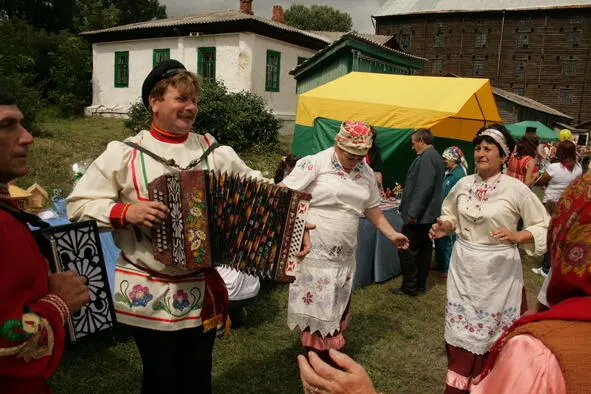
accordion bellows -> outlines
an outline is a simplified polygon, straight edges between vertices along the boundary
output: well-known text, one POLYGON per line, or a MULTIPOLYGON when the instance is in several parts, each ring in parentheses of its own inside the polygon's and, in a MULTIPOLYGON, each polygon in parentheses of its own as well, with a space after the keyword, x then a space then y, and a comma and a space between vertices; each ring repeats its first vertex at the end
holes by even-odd
POLYGON ((296 254, 300 248, 304 232, 305 222, 311 195, 270 184, 258 179, 247 178, 213 171, 189 170, 161 176, 149 184, 149 196, 151 200, 161 202, 170 208, 168 218, 152 230, 152 241, 155 259, 165 264, 189 270, 211 267, 215 265, 226 265, 245 272, 285 282, 293 281, 297 262, 296 254))

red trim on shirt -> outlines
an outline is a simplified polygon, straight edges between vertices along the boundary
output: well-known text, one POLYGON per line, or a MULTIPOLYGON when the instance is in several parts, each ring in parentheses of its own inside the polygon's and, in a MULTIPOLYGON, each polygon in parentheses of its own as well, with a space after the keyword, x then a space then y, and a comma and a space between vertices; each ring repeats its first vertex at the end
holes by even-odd
POLYGON ((146 198, 141 197, 140 193, 137 179, 136 174, 135 162, 137 158, 137 151, 138 150, 134 149, 132 159, 130 164, 131 166, 132 180, 136 191, 136 195, 139 201, 150 201, 146 198))
POLYGON ((206 136, 208 135, 204 135, 205 142, 206 142, 208 147, 211 146, 212 143, 210 142, 208 137, 206 136))
POLYGON ((126 213, 129 208, 130 204, 116 203, 112 208, 109 215, 109 219, 112 226, 117 229, 124 227, 126 223, 125 218, 126 213))
POLYGON ((155 321, 168 322, 172 323, 177 322, 189 320, 200 320, 202 316, 187 316, 183 318, 177 319, 170 319, 160 318, 149 316, 141 315, 115 309, 115 313, 133 317, 155 321))
POLYGON ((158 127, 157 127, 153 122, 149 131, 152 136, 156 139, 162 142, 171 143, 176 144, 185 142, 189 136, 189 132, 182 134, 177 134, 166 131, 158 127))

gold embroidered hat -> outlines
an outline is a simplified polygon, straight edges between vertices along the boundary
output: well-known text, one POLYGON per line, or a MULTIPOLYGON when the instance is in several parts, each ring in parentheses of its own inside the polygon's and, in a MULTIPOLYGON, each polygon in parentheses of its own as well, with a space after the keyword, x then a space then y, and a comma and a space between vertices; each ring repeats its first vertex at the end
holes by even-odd
POLYGON ((373 141, 372 137, 373 133, 367 123, 359 121, 347 120, 342 123, 339 132, 335 138, 336 145, 343 150, 351 154, 362 156, 365 156, 372 145, 373 141))

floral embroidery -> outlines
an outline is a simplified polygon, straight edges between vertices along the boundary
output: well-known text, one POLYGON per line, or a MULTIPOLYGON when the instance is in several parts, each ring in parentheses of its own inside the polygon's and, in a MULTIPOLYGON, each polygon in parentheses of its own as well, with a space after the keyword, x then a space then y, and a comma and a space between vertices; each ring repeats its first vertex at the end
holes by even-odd
POLYGON ((163 296, 158 298, 152 307, 154 311, 164 310, 165 311, 172 316, 179 318, 185 316, 191 312, 191 311, 200 309, 202 305, 201 300, 202 294, 200 289, 196 287, 189 290, 190 295, 184 291, 179 289, 172 297, 168 296, 170 289, 167 289, 163 296), (171 300, 172 298, 172 307, 182 312, 180 313, 176 313, 171 310, 171 300))
POLYGON ((342 245, 333 245, 331 246, 318 243, 317 244, 313 244, 309 256, 317 258, 328 258, 332 260, 339 261, 343 261, 348 259, 354 254, 355 250, 349 247, 345 247, 342 245))
POLYGON ((296 164, 296 167, 300 169, 305 170, 312 171, 314 168, 314 166, 310 160, 306 158, 302 158, 304 159, 300 159, 296 164))
POLYGON ((471 333, 485 335, 491 338, 498 334, 501 331, 507 330, 519 316, 517 308, 513 307, 506 308, 505 310, 493 313, 483 310, 474 310, 473 313, 469 313, 464 306, 458 303, 447 302, 446 311, 446 321, 457 329, 464 330, 471 333))
POLYGON ((185 224, 187 231, 187 237, 191 247, 191 253, 194 263, 200 264, 204 263, 206 254, 207 236, 206 230, 208 225, 207 217, 204 217, 203 213, 207 208, 207 206, 202 192, 197 192, 191 196, 188 202, 189 215, 187 217, 185 224))
POLYGON ((184 291, 180 289, 179 288, 173 297, 174 301, 173 302, 173 307, 181 311, 185 309, 190 306, 189 295, 184 291))
POLYGON ((23 315, 21 320, 17 319, 9 319, 3 322, 0 326, 0 335, 7 340, 13 342, 19 342, 23 341, 28 338, 31 334, 29 327, 27 327, 27 322, 33 320, 35 316, 38 320, 38 316, 30 312, 29 308, 25 308, 25 312, 23 315))
POLYGON ((153 296, 149 291, 148 287, 143 286, 139 285, 135 285, 132 290, 129 294, 129 298, 131 301, 131 306, 142 306, 144 307, 152 300, 153 296))
POLYGON ((306 295, 302 297, 303 302, 307 305, 312 304, 313 302, 313 295, 312 293, 308 291, 306 295))

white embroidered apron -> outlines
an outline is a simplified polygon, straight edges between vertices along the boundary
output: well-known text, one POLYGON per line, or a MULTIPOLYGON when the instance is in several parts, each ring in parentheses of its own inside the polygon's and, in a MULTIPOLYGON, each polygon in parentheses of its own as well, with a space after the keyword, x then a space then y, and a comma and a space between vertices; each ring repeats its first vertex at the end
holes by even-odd
POLYGON ((311 332, 319 331, 323 337, 336 332, 340 327, 340 322, 351 295, 353 278, 355 270, 355 255, 359 220, 358 216, 346 211, 322 211, 311 209, 308 216, 308 222, 317 225, 316 229, 310 232, 312 244, 312 248, 309 254, 298 264, 295 281, 290 285, 288 308, 288 326, 293 330, 297 325, 302 331, 309 327, 311 332))
POLYGON ((465 349, 476 354, 485 354, 506 329, 520 316, 523 284, 522 266, 518 248, 513 245, 483 245, 470 242, 458 237, 453 249, 447 281, 447 297, 445 323, 445 341, 450 345, 465 349))

